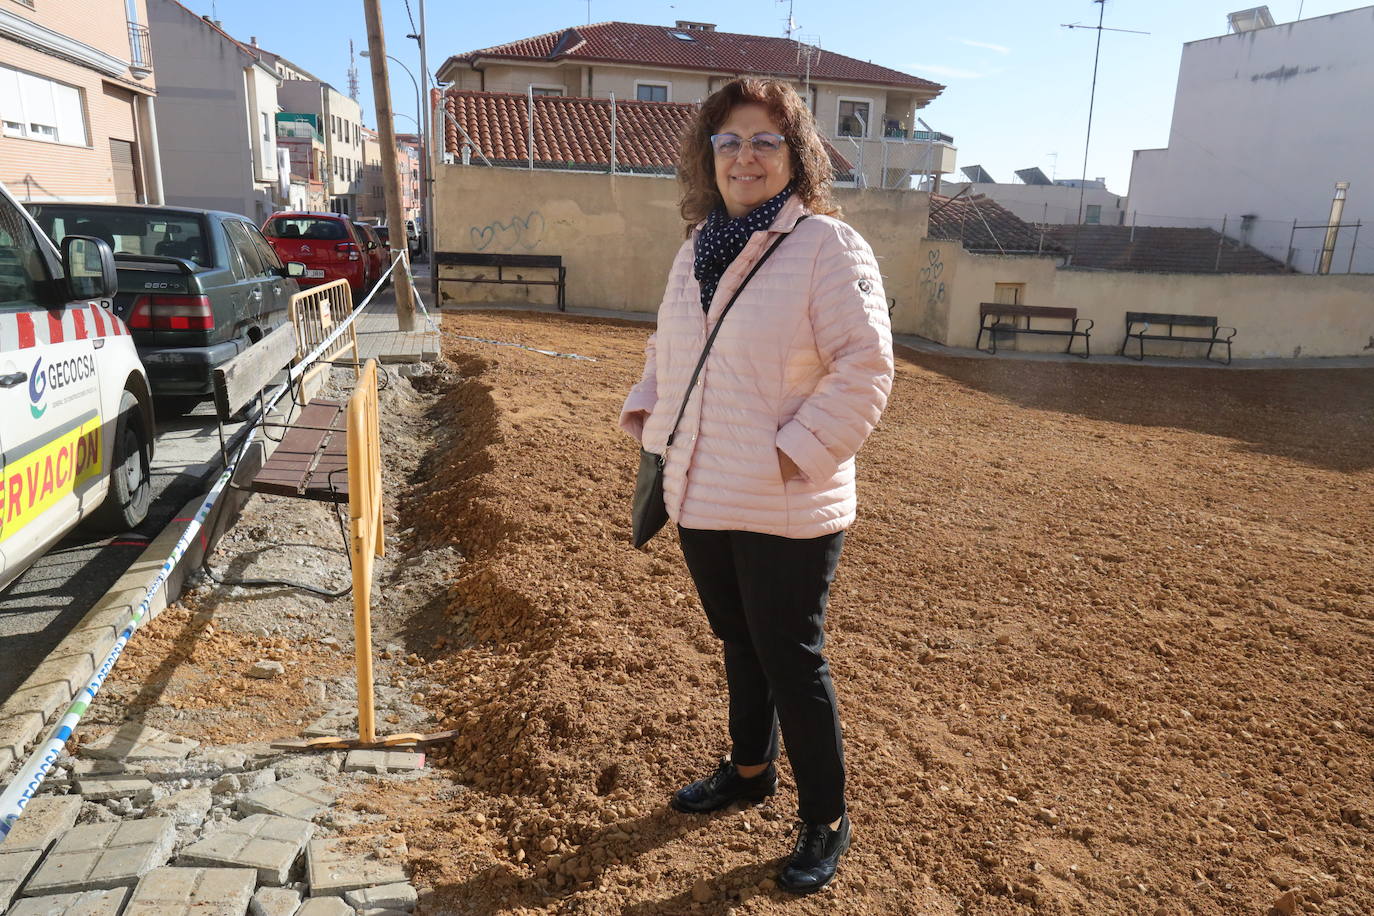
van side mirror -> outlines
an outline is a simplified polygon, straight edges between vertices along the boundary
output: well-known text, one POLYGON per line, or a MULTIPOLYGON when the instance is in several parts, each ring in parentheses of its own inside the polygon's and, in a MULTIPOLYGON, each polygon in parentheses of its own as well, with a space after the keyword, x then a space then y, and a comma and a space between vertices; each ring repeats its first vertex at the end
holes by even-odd
POLYGON ((119 288, 113 253, 110 247, 104 240, 90 236, 68 235, 62 240, 62 260, 68 300, 112 298, 119 288))
POLYGON ((289 278, 301 278, 305 276, 307 267, 303 262, 289 261, 285 263, 285 276, 289 278))

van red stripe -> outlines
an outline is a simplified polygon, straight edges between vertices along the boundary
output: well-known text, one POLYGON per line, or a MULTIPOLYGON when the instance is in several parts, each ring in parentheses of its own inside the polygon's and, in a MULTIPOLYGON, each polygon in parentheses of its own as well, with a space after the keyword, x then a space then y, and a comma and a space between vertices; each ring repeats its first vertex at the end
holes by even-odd
POLYGON ((79 309, 72 309, 71 311, 74 327, 74 339, 79 340, 83 340, 87 338, 87 333, 83 311, 79 309))
POLYGON ((87 307, 91 310, 93 317, 93 326, 95 329, 95 336, 103 337, 106 336, 106 332, 104 320, 100 306, 93 304, 87 307))
POLYGON ((19 311, 16 315, 18 332, 18 347, 22 349, 36 346, 35 330, 31 313, 19 311))
POLYGON ((64 338, 64 332, 60 314, 48 313, 49 339, 50 344, 55 344, 63 342, 64 338))
POLYGON ((109 319, 113 335, 117 336, 121 336, 125 334, 125 329, 122 321, 115 314, 110 314, 109 319))

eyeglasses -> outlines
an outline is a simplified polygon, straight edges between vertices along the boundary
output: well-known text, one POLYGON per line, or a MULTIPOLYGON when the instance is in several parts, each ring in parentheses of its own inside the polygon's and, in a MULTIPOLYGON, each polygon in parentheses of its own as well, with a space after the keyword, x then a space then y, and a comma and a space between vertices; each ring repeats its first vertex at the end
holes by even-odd
POLYGON ((728 158, 736 158, 746 143, 751 146, 755 155, 761 157, 767 157, 777 154, 786 141, 784 137, 773 133, 759 133, 746 140, 733 133, 723 133, 710 136, 710 141, 717 156, 728 158))

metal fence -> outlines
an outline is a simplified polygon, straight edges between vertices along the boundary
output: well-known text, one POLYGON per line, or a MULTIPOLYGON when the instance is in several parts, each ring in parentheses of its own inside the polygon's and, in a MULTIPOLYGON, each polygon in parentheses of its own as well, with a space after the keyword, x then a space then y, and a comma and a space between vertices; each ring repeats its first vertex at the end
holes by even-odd
POLYGON ((1127 210, 1124 226, 1133 228, 1150 227, 1194 228, 1211 230, 1230 243, 1255 249, 1296 271, 1304 273, 1374 273, 1374 235, 1357 219, 1330 226, 1327 216, 1272 219, 1242 214, 1205 217, 1148 214, 1127 210), (1324 252, 1327 264, 1323 270, 1324 252))

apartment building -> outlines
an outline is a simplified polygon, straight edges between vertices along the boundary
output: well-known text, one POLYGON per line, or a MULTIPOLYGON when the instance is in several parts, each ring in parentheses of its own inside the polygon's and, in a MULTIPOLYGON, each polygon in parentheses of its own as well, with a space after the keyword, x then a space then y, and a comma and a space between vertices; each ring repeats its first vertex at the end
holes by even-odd
POLYGON ((243 43, 227 33, 219 22, 200 16, 176 0, 147 0, 152 45, 166 90, 159 103, 160 140, 166 203, 176 205, 241 213, 260 222, 270 213, 286 203, 289 195, 289 166, 284 168, 276 141, 276 115, 280 108, 277 93, 282 80, 271 64, 271 55, 256 46, 256 39, 243 43))
POLYGON ((89 4, 54 0, 8 0, 0 8, 0 180, 22 201, 161 202, 162 190, 158 148, 159 127, 153 53, 149 43, 145 0, 89 4))
MULTIPOLYGON (((942 93, 944 86, 912 75, 785 38, 720 32, 712 23, 678 21, 672 26, 611 22, 575 27, 450 57, 437 69, 437 79, 450 84, 450 94, 460 97, 483 93, 625 101, 667 105, 697 103, 727 82, 742 75, 770 76, 792 81, 803 98, 807 99, 821 132, 839 154, 854 166, 854 183, 875 188, 909 188, 919 177, 953 172, 957 153, 951 136, 922 127, 917 113, 942 93)), ((644 109, 637 116, 652 119, 652 111, 644 109)), ((486 150, 470 150, 493 158, 486 150)))
POLYGON ((324 178, 329 211, 358 216, 359 198, 363 195, 364 165, 362 110, 359 103, 286 59, 277 57, 278 74, 284 77, 278 91, 278 98, 286 111, 316 114, 326 148, 326 173, 324 178))

